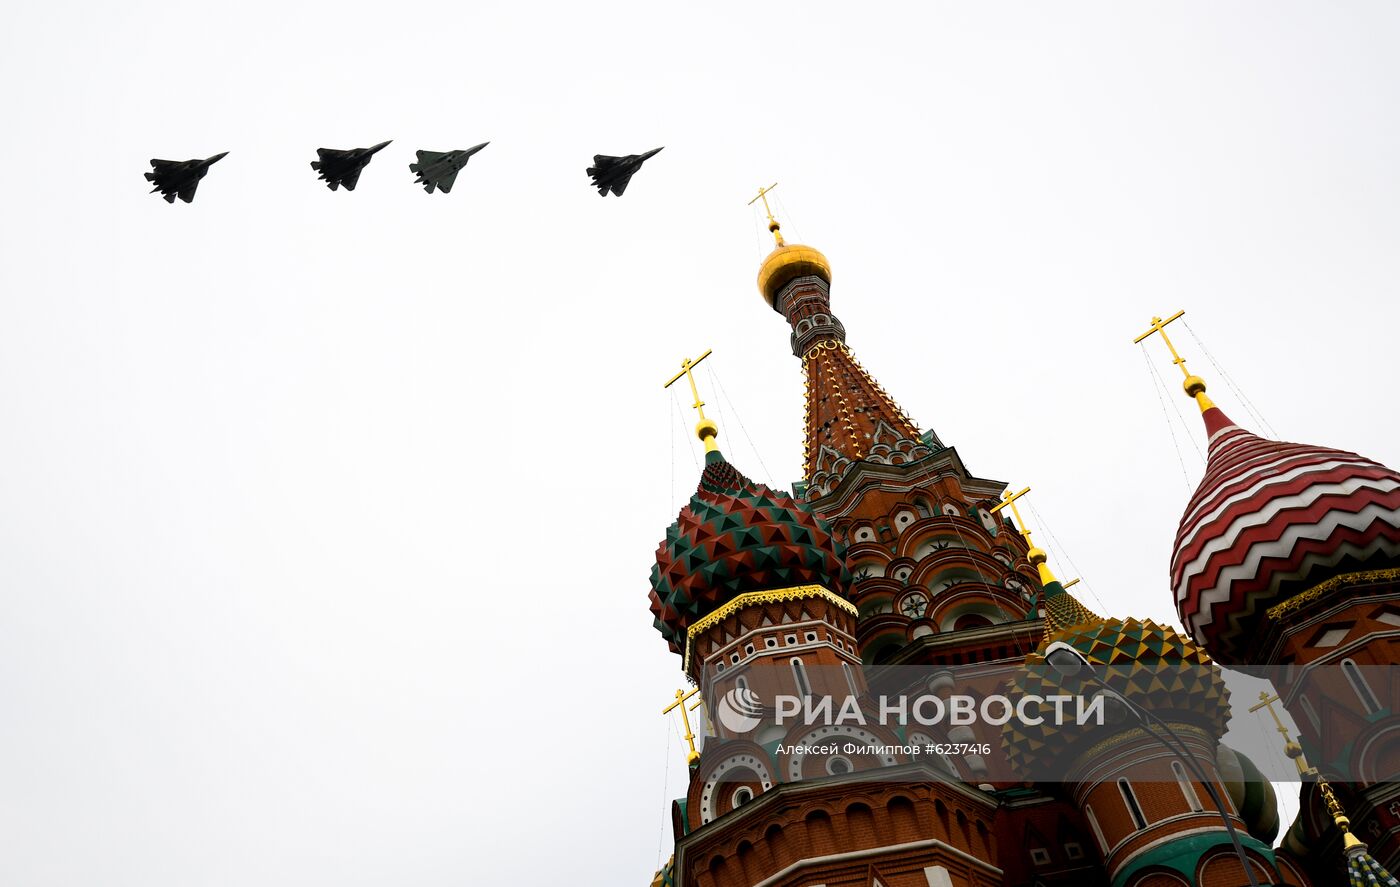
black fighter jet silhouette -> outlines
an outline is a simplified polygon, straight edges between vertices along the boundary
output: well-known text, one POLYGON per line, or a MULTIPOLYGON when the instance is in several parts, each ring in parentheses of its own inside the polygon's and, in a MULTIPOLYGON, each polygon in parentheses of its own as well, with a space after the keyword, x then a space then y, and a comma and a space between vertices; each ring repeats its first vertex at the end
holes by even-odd
POLYGON ((311 167, 320 173, 319 178, 326 181, 329 188, 334 191, 343 185, 348 191, 353 191, 363 168, 369 163, 373 155, 391 143, 389 140, 367 148, 361 148, 345 150, 321 148, 317 150, 320 160, 311 162, 311 167))
POLYGON ((409 164, 410 171, 418 175, 415 184, 422 184, 428 194, 433 193, 435 188, 449 194, 458 174, 466 164, 469 158, 487 146, 489 141, 465 150, 455 150, 444 152, 436 152, 420 150, 416 152, 418 162, 409 164))
POLYGON ((593 178, 593 185, 598 188, 601 196, 605 196, 610 192, 621 197, 632 177, 646 160, 664 149, 659 147, 640 155, 629 155, 622 157, 603 155, 594 155, 594 165, 585 171, 593 178))
POLYGON ((207 173, 210 166, 227 155, 227 151, 203 160, 195 159, 184 161, 173 161, 157 159, 149 160, 153 170, 144 174, 145 178, 154 184, 151 193, 160 191, 167 203, 173 203, 177 196, 187 204, 193 201, 198 183, 207 173))

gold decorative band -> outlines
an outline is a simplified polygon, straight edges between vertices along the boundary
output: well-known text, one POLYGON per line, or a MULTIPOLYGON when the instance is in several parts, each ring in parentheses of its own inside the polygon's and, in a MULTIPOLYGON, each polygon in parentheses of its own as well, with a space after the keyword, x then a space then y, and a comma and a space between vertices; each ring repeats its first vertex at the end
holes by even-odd
POLYGON ((858 615, 858 607, 819 585, 810 584, 779 589, 750 592, 739 595, 690 625, 687 631, 687 638, 684 667, 688 672, 694 639, 700 634, 742 609, 761 604, 812 598, 821 598, 854 616, 858 615))
MULTIPOLYGON (((1097 742, 1076 756, 1076 760, 1088 759, 1110 751, 1117 747, 1147 736, 1149 732, 1147 728, 1138 726, 1129 728, 1097 742)), ((1178 734, 1189 733, 1208 743, 1214 744, 1217 740, 1211 737, 1208 732, 1194 725, 1177 722, 1170 722, 1171 728, 1178 734)), ((1152 732, 1160 735, 1161 731, 1153 726, 1152 732)))
POLYGON ((1334 591, 1340 589, 1379 582, 1400 580, 1400 567, 1377 570, 1356 572, 1339 575, 1310 588, 1269 608, 1266 612, 1270 619, 1277 620, 1303 608, 1334 591))

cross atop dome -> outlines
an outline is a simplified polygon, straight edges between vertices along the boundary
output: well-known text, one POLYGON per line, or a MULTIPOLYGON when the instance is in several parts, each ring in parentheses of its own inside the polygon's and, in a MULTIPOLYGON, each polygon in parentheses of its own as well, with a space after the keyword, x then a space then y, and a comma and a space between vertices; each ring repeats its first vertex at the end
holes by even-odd
POLYGON ((716 441, 718 434, 718 426, 714 421, 706 417, 703 411, 705 403, 701 400, 692 370, 696 366, 712 354, 712 349, 707 349, 701 356, 693 361, 687 358, 682 361, 681 370, 669 379, 662 388, 667 389, 683 376, 688 380, 694 401, 692 405, 699 417, 695 430, 696 435, 704 444, 707 454, 719 451, 716 441))
POLYGON ((768 228, 773 235, 779 248, 786 244, 780 232, 780 224, 774 217, 767 199, 767 194, 777 187, 778 183, 776 182, 766 188, 760 187, 757 196, 747 203, 751 206, 761 199, 768 219, 768 228))
POLYGON ((1177 351, 1166 331, 1166 326, 1185 315, 1184 308, 1165 320, 1159 317, 1152 317, 1151 328, 1133 340, 1136 345, 1155 334, 1159 334, 1173 357, 1173 364, 1179 367, 1185 376, 1183 386, 1187 394, 1196 400, 1203 414, 1216 405, 1205 395, 1206 385, 1202 378, 1192 374, 1185 368, 1186 360, 1177 351))

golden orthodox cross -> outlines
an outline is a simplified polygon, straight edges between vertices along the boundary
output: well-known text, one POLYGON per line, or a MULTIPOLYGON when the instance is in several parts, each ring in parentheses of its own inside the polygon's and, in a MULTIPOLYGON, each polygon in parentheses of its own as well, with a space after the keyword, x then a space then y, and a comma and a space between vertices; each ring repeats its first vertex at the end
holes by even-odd
POLYGON ((1276 724, 1278 732, 1285 737, 1285 753, 1293 759, 1301 776, 1314 779, 1327 810, 1336 825, 1343 834, 1343 848, 1348 852, 1359 847, 1364 849, 1364 844, 1350 832, 1350 820, 1331 786, 1316 768, 1308 765, 1300 745, 1293 741, 1288 730, 1273 707, 1273 703, 1281 701, 1279 695, 1271 695, 1265 691, 1260 693, 1260 702, 1249 709, 1252 713, 1267 708, 1276 724))
POLYGON ((1188 396, 1196 400, 1203 413, 1215 406, 1205 393, 1206 385, 1203 379, 1190 373, 1186 367, 1186 361, 1177 351, 1166 332, 1166 328, 1169 324, 1182 317, 1186 313, 1182 310, 1164 320, 1159 317, 1152 318, 1151 328, 1134 339, 1134 344, 1139 343, 1154 334, 1159 334, 1168 348, 1173 358, 1173 363, 1181 369, 1185 378, 1183 387, 1188 396))
POLYGON ((697 701, 695 705, 688 708, 684 705, 689 699, 699 693, 699 687, 691 689, 688 693, 682 689, 678 689, 675 694, 675 701, 663 710, 662 714, 666 715, 679 707, 686 732, 683 738, 688 744, 687 764, 693 766, 701 759, 694 742, 695 736, 693 732, 688 712, 693 710, 703 703, 703 699, 697 701))
POLYGON ((766 195, 778 186, 776 182, 766 188, 760 187, 757 196, 747 203, 751 206, 761 199, 768 219, 768 228, 773 235, 778 246, 781 247, 785 245, 783 238, 780 232, 780 226, 771 211, 766 195))
POLYGON ((777 187, 777 182, 766 188, 760 187, 757 196, 749 201, 748 205, 752 206, 756 201, 762 200, 767 217, 770 222, 775 221, 766 197, 767 194, 777 187))
POLYGON ((1260 702, 1250 708, 1249 712, 1254 713, 1267 708, 1275 723, 1277 731, 1282 735, 1285 741, 1285 752, 1289 757, 1294 759, 1300 774, 1309 774, 1310 768, 1303 754, 1302 748, 1293 740, 1288 729, 1272 705, 1277 702, 1281 702, 1281 698, 1266 691, 1262 691, 1259 695, 1260 702))
POLYGON ((1004 494, 1000 503, 991 509, 992 513, 997 513, 1009 505, 1011 509, 1017 525, 1017 529, 1029 545, 1031 533, 1022 519, 1016 503, 1022 497, 1030 492, 1030 487, 1028 486, 1013 494, 1008 490, 1004 494))
POLYGON ((681 371, 670 378, 663 387, 667 389, 683 376, 688 380, 694 400, 692 406, 700 417, 696 427, 696 435, 704 442, 707 453, 717 449, 715 442, 718 432, 717 426, 703 413, 704 402, 700 397, 692 370, 712 353, 712 349, 707 349, 701 356, 693 361, 687 358, 681 362, 681 371))
POLYGON ((1159 317, 1152 317, 1151 328, 1133 340, 1136 345, 1154 334, 1160 334, 1173 358, 1173 363, 1181 368, 1183 375, 1189 377, 1190 373, 1185 366, 1186 360, 1177 352, 1166 331, 1166 326, 1185 315, 1183 309, 1165 320, 1159 317))

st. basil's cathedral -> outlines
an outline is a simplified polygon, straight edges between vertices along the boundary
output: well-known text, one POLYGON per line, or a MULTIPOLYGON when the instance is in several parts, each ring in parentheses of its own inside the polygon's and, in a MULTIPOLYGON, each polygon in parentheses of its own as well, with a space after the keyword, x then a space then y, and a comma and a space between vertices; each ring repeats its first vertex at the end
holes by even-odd
POLYGON ((690 756, 688 792, 672 804, 673 852, 652 887, 1192 887, 1393 885, 1400 858, 1400 687, 1390 676, 1400 658, 1400 473, 1351 452, 1266 439, 1233 422, 1206 396, 1206 381, 1188 373, 1160 318, 1147 333, 1163 338, 1198 405, 1208 443, 1205 474, 1181 516, 1168 575, 1184 631, 1127 615, 1096 615, 1055 577, 1005 482, 971 474, 955 447, 916 425, 857 360, 830 305, 831 267, 820 250, 786 242, 770 212, 775 248, 759 267, 758 286, 765 303, 785 319, 806 380, 804 479, 788 492, 753 482, 721 453, 716 425, 701 414, 696 430, 707 451, 696 492, 664 535, 651 574, 650 608, 660 632, 710 715, 727 698, 821 697, 865 707, 918 674, 922 693, 1043 694, 1071 681, 1055 657, 1081 662, 1126 710, 1145 714, 1074 729, 1023 720, 929 727, 913 722, 818 727, 802 723, 745 732, 710 716, 707 741, 690 756), (1278 746, 1300 771, 1300 812, 1295 822, 1279 823, 1273 788, 1250 758, 1220 742, 1230 716, 1255 700, 1232 701, 1219 668, 1268 667, 1278 699, 1263 698, 1282 734, 1278 746), (848 754, 850 747, 902 749, 946 746, 961 754, 848 754), (1285 707, 1302 734, 1294 741, 1271 706, 1285 707))

